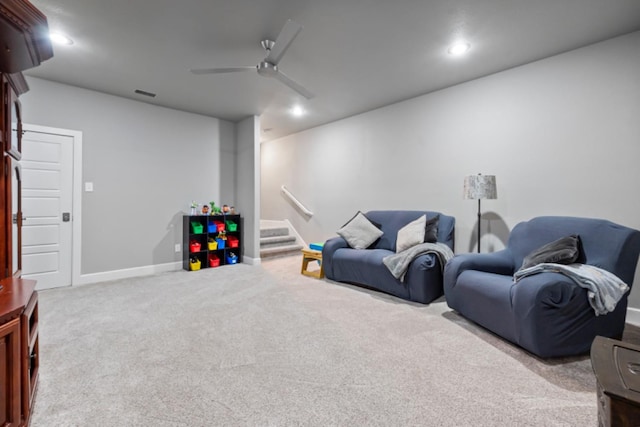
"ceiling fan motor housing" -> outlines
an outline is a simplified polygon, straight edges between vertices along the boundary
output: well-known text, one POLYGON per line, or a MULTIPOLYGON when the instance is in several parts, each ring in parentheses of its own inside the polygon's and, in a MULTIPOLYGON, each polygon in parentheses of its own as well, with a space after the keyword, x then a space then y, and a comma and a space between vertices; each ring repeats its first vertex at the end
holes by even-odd
POLYGON ((262 61, 256 67, 258 72, 261 76, 270 77, 274 77, 277 73, 278 75, 278 70, 277 66, 271 63, 266 61, 262 61))

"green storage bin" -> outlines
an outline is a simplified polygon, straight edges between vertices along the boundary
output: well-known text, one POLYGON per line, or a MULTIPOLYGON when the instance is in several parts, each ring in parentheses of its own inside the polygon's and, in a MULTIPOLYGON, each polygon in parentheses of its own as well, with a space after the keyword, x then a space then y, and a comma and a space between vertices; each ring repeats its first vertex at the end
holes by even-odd
POLYGON ((198 222, 190 222, 193 234, 202 234, 204 228, 202 223, 198 222))
POLYGON ((226 221, 227 231, 229 231, 233 232, 237 231, 237 225, 235 222, 231 221, 226 221))

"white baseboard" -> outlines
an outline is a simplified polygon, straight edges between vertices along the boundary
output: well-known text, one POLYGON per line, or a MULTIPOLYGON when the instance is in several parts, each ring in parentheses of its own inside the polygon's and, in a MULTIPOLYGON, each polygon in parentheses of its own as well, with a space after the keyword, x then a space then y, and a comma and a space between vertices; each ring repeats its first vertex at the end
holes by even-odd
POLYGON ((634 308, 629 308, 628 306, 627 310, 626 323, 629 323, 640 327, 640 309, 634 308))
POLYGON ((261 263, 261 258, 255 258, 244 256, 243 257, 242 262, 249 265, 260 265, 261 263))
MULTIPOLYGON (((172 262, 174 263, 169 263, 154 265, 133 268, 81 275, 80 280, 76 281, 71 285, 75 286, 79 286, 107 281, 123 279, 150 275, 172 271, 178 271, 182 269, 182 262, 172 262)), ((261 258, 254 258, 243 256, 243 263, 250 265, 260 265, 261 261, 261 258)))
POLYGON ((91 284, 96 283, 113 280, 150 275, 164 272, 182 270, 182 261, 162 264, 139 267, 88 274, 82 274, 79 279, 72 284, 74 286, 91 284))

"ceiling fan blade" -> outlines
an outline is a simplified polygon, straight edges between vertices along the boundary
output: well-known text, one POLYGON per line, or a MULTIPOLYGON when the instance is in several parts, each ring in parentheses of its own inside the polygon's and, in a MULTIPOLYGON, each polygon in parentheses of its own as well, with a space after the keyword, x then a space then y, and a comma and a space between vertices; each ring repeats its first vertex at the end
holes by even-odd
POLYGON ((265 60, 272 64, 277 65, 288 48, 294 39, 302 29, 302 26, 290 19, 288 19, 277 38, 273 46, 265 60))
POLYGON ((315 95, 301 85, 288 77, 282 72, 278 71, 274 76, 275 78, 303 96, 307 99, 312 99, 315 95))
POLYGON ((189 70, 194 74, 198 75, 207 74, 212 74, 227 73, 247 71, 256 70, 256 66, 243 66, 241 67, 219 67, 213 68, 193 69, 189 70))

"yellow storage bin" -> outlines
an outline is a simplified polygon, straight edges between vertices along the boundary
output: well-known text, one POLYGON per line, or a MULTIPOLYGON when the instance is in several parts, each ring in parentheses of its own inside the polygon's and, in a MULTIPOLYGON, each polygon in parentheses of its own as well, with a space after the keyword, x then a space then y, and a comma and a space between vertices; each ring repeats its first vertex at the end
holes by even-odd
POLYGON ((217 250, 218 246, 218 244, 216 240, 209 240, 208 243, 208 250, 210 251, 217 250))
POLYGON ((191 271, 195 271, 200 270, 201 266, 201 261, 198 259, 194 259, 196 260, 190 260, 190 269, 191 271))

